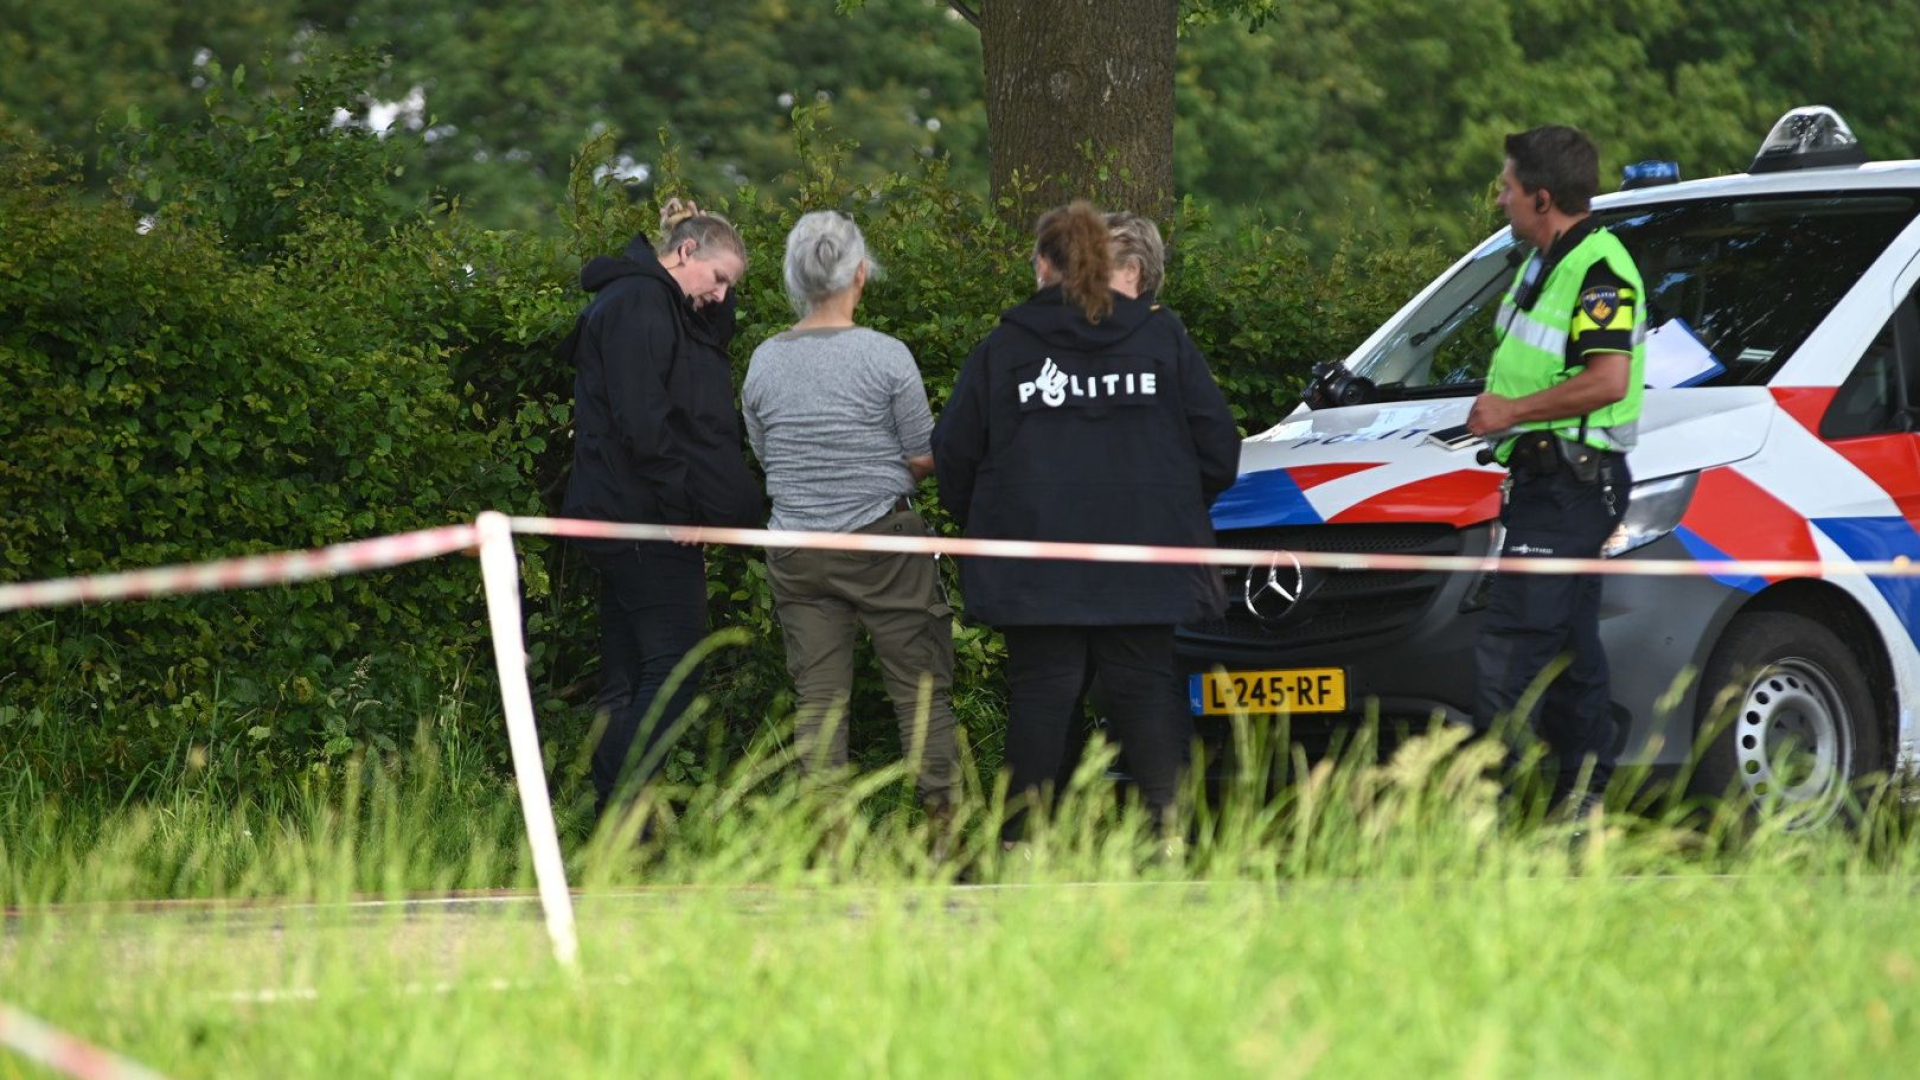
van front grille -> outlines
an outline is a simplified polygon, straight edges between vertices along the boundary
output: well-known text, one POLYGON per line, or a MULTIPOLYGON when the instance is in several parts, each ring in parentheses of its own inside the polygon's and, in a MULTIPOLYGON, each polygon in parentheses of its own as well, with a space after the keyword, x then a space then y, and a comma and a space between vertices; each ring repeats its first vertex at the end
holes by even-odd
MULTIPOLYGON (((1298 601, 1276 613, 1268 602, 1266 619, 1254 614, 1245 603, 1247 575, 1256 574, 1255 588, 1264 583, 1269 560, 1263 557, 1244 567, 1223 567, 1222 580, 1228 598, 1224 617, 1195 622, 1181 628, 1184 636, 1289 648, 1391 634, 1408 628, 1421 617, 1447 579, 1445 574, 1434 572, 1306 569, 1306 585, 1298 601)), ((1461 532, 1444 524, 1381 525, 1365 524, 1255 529, 1220 533, 1217 543, 1221 547, 1273 551, 1458 555, 1462 548, 1461 532)))

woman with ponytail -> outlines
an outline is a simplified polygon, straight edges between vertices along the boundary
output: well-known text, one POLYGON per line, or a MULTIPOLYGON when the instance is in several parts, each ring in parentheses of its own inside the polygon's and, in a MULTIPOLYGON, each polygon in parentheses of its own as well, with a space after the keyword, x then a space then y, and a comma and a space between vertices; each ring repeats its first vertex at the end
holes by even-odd
MULTIPOLYGON (((617 522, 751 527, 758 524, 763 504, 759 487, 746 465, 726 349, 734 330, 735 286, 746 269, 746 254, 740 235, 726 219, 674 198, 662 209, 662 255, 643 234, 632 239, 622 257, 596 257, 583 268, 581 284, 592 296, 562 351, 575 363, 574 457, 562 512, 565 516, 617 522)), ((676 665, 707 634, 705 564, 699 547, 653 542, 584 540, 578 542, 598 574, 603 655, 601 705, 608 712, 604 734, 594 751, 592 771, 600 812, 631 792, 661 766, 699 685, 698 671, 688 674, 664 703, 657 702, 676 665)))
MULTIPOLYGON (((1033 255, 1037 292, 1010 311, 968 358, 934 433, 933 447, 942 502, 969 537, 1189 546, 1213 543, 1208 507, 1235 479, 1240 442, 1224 398, 1179 319, 1146 296, 1131 297, 1110 288, 1114 265, 1106 219, 1078 201, 1040 218, 1033 255)), ((969 558, 961 563, 968 612, 1006 632, 1010 697, 1006 751, 1012 804, 1001 838, 1009 843, 1023 836, 1025 810, 1047 807, 1082 694, 1098 673, 1117 739, 1147 808, 1169 839, 1176 827, 1173 808, 1191 729, 1173 665, 1173 629, 1178 622, 1219 610, 1222 590, 1204 568, 1163 565, 969 558)))

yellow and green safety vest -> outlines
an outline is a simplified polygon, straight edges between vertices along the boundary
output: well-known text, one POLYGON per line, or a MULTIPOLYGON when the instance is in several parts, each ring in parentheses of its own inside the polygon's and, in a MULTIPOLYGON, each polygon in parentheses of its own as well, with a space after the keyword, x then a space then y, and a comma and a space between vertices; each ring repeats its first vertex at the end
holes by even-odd
MULTIPOLYGON (((1515 303, 1530 266, 1544 254, 1536 250, 1519 268, 1495 318, 1497 342, 1486 385, 1489 392, 1508 398, 1521 398, 1564 382, 1585 370, 1583 365, 1568 366, 1568 340, 1585 330, 1618 327, 1619 318, 1631 314, 1631 366, 1627 393, 1621 400, 1587 415, 1523 423, 1522 429, 1554 431, 1559 436, 1604 450, 1627 451, 1635 445, 1641 408, 1645 365, 1646 311, 1642 278, 1623 244, 1605 229, 1595 229, 1554 265, 1531 307, 1523 310, 1515 303), (1581 288, 1591 267, 1602 261, 1626 284, 1619 292, 1619 310, 1590 312, 1581 308, 1581 288)), ((1515 440, 1510 438, 1497 448, 1496 457, 1505 463, 1515 440)))

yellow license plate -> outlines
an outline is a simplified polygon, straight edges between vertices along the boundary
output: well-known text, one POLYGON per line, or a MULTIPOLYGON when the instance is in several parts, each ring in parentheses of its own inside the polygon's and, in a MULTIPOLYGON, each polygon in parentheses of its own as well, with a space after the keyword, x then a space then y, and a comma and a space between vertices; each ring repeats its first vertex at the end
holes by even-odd
POLYGON ((1196 674, 1190 677, 1189 691, 1191 712, 1195 715, 1306 713, 1334 713, 1347 711, 1346 672, 1337 668, 1315 668, 1247 671, 1218 671, 1196 674))

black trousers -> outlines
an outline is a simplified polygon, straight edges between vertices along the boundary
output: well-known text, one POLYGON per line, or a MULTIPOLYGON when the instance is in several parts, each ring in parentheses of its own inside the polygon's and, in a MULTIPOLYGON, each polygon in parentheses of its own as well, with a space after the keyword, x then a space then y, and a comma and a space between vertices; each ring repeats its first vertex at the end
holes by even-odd
MULTIPOLYGON (((1491 583, 1486 620, 1476 644, 1477 692, 1476 721, 1484 731, 1513 710, 1541 672, 1564 654, 1568 665, 1545 689, 1528 720, 1558 759, 1554 798, 1565 799, 1577 786, 1582 768, 1591 765, 1587 791, 1603 792, 1614 768, 1609 670, 1598 627, 1602 580, 1598 575, 1501 574, 1491 583)), ((1595 557, 1626 511, 1631 478, 1622 455, 1605 455, 1597 482, 1581 482, 1565 466, 1551 473, 1516 472, 1500 517, 1506 529, 1502 557, 1595 557)))
POLYGON ((1019 840, 1025 829, 1025 808, 1055 797, 1073 725, 1079 722, 1080 701, 1093 674, 1099 673, 1120 751, 1148 809, 1163 826, 1168 823, 1186 756, 1191 729, 1174 679, 1173 626, 1150 626, 1017 626, 1005 628, 1010 704, 1005 756, 1010 775, 1010 813, 1001 833, 1004 840, 1019 840))
POLYGON ((601 706, 610 714, 604 733, 593 754, 591 775, 598 795, 598 810, 603 814, 625 781, 629 795, 660 769, 682 724, 680 719, 700 688, 700 671, 691 671, 665 701, 660 695, 674 668, 705 635, 707 629, 704 559, 700 547, 658 543, 637 543, 610 554, 592 553, 588 558, 600 576, 599 606, 603 651, 601 706), (658 703, 659 711, 652 723, 646 721, 658 703))

